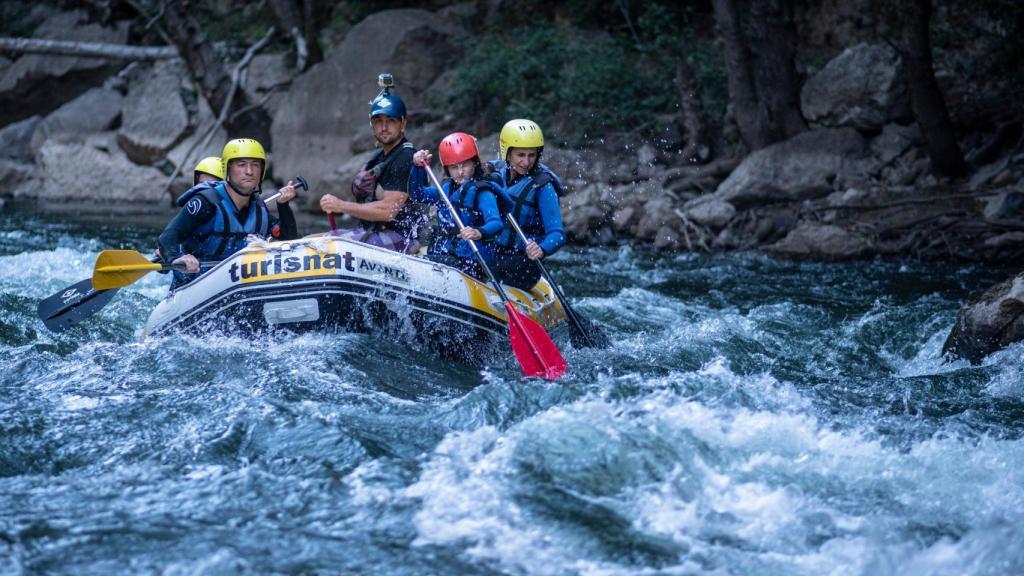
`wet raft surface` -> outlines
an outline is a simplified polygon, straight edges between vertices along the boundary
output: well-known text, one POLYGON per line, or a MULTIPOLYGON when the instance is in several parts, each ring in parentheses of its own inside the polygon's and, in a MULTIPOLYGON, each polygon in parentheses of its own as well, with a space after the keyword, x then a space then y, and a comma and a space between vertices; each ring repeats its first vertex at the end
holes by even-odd
POLYGON ((889 263, 795 264, 758 257, 656 257, 632 250, 572 250, 549 263, 579 311, 604 327, 617 345, 609 351, 575 350, 560 340, 571 371, 561 383, 520 379, 514 361, 482 368, 456 364, 361 334, 279 332, 251 339, 226 335, 172 336, 136 343, 133 334, 165 291, 169 279, 156 273, 120 292, 98 317, 62 335, 48 333, 34 314, 37 301, 89 275, 94 254, 105 247, 148 247, 155 231, 120 227, 95 230, 5 215, 0 227, 0 573, 364 573, 403 574, 691 574, 1004 574, 1024 572, 1024 347, 1012 346, 975 365, 942 362, 939 349, 964 297, 1011 274, 1006 270, 889 263))

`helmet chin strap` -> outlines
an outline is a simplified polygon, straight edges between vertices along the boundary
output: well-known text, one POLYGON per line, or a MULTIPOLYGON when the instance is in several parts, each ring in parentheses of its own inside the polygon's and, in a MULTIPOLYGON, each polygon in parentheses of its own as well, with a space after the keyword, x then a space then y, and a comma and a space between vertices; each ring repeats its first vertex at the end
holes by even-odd
POLYGON ((247 193, 242 192, 227 178, 226 182, 231 188, 233 191, 239 195, 247 198, 253 196, 251 195, 259 190, 259 186, 255 187, 247 193))

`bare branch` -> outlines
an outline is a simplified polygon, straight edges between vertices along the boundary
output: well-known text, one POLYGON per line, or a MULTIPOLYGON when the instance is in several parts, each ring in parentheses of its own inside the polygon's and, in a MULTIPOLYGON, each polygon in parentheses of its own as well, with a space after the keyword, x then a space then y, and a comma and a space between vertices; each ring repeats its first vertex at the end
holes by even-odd
POLYGON ((191 157, 197 147, 205 148, 215 131, 224 124, 238 88, 242 73, 249 64, 257 52, 266 46, 270 41, 275 30, 272 25, 261 39, 250 47, 232 71, 231 76, 232 83, 226 99, 215 122, 208 128, 206 133, 201 139, 197 139, 185 154, 182 160, 169 177, 164 189, 171 195, 172 204, 174 200, 172 184, 181 172, 183 166, 191 164, 191 157))

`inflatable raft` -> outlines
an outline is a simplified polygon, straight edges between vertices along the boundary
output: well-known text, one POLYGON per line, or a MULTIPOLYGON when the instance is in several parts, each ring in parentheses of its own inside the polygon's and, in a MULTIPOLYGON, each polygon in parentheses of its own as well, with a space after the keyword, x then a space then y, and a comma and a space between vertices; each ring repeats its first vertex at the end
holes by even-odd
MULTIPOLYGON (((449 357, 472 363, 483 362, 497 352, 507 355, 508 327, 505 307, 493 288, 453 268, 413 256, 327 235, 317 235, 291 241, 266 243, 256 242, 221 262, 194 281, 174 291, 153 310, 142 332, 141 338, 175 332, 202 334, 218 331, 225 333, 254 332, 282 329, 294 331, 339 330, 380 334, 449 357)), ((542 280, 530 293, 506 286, 506 292, 518 308, 549 331, 564 325, 565 315, 550 286, 542 280)))

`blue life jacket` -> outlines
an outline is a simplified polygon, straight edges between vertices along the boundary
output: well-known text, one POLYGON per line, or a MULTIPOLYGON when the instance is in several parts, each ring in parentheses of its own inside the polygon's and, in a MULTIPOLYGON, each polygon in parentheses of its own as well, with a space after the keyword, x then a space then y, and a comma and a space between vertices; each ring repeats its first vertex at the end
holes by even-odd
MULTIPOLYGON (((500 184, 498 192, 499 208, 504 219, 507 214, 511 213, 527 237, 539 243, 546 234, 539 210, 538 194, 549 183, 560 198, 564 193, 564 188, 558 177, 544 164, 538 163, 532 172, 511 185, 507 185, 510 169, 506 163, 499 161, 490 161, 493 171, 490 177, 500 184)), ((495 243, 502 249, 510 250, 522 246, 517 233, 506 220, 503 230, 496 236, 495 243)))
MULTIPOLYGON (((485 216, 479 205, 480 191, 485 190, 492 192, 501 203, 499 187, 491 181, 469 180, 456 187, 453 180, 446 179, 441 184, 464 225, 470 227, 480 229, 486 221, 485 216)), ((437 226, 433 235, 434 239, 430 252, 436 254, 453 254, 465 258, 473 258, 472 250, 467 241, 458 238, 458 227, 448 210, 442 203, 437 212, 437 226)), ((475 243, 488 263, 493 263, 493 250, 489 244, 489 237, 484 236, 475 243)))
POLYGON ((190 253, 200 260, 218 260, 229 256, 239 251, 246 246, 246 238, 250 233, 265 238, 269 235, 271 226, 271 215, 256 191, 251 197, 247 217, 243 223, 238 220, 239 214, 227 191, 225 181, 202 183, 190 189, 178 199, 178 206, 184 206, 193 196, 200 195, 215 206, 217 210, 215 216, 198 227, 192 236, 183 242, 181 248, 182 253, 190 253))

